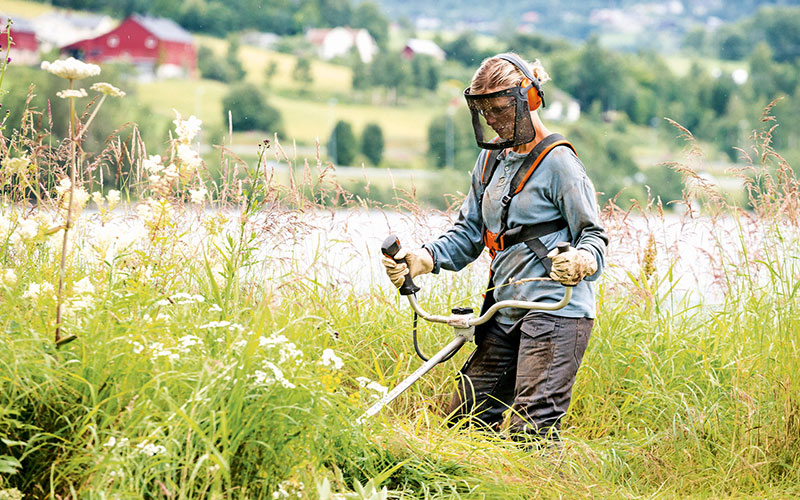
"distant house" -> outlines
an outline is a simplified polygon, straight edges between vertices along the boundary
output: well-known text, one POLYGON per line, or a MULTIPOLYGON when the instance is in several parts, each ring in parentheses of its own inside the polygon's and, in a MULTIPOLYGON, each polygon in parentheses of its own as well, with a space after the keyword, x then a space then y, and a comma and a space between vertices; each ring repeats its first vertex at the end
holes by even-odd
POLYGON ((405 58, 409 60, 413 59, 417 55, 427 55, 432 57, 437 60, 441 61, 445 61, 445 52, 434 41, 425 39, 410 38, 406 43, 402 53, 405 58))
POLYGON ((579 119, 581 111, 579 102, 568 94, 558 89, 545 87, 546 106, 542 108, 540 112, 543 119, 571 123, 579 119))
MULTIPOLYGON (((39 52, 39 45, 32 25, 27 19, 16 17, 12 18, 13 23, 9 29, 13 43, 9 51, 9 56, 12 60, 12 63, 23 65, 32 65, 38 63, 40 59, 39 52)), ((2 54, 5 55, 5 50, 9 44, 9 34, 6 29, 7 21, 6 17, 0 16, 0 45, 3 47, 2 54)))
POLYGON ((197 66, 196 46, 191 35, 172 20, 138 15, 134 14, 125 19, 119 26, 109 32, 93 38, 83 40, 64 46, 60 52, 91 62, 101 63, 110 61, 121 60, 130 61, 143 75, 151 74, 161 77, 174 77, 196 74, 197 66))
POLYGON ((276 43, 280 40, 280 36, 274 33, 251 31, 247 31, 240 36, 241 43, 269 50, 273 48, 276 43))
POLYGON ((324 60, 328 60, 338 56, 344 56, 353 49, 356 50, 362 62, 369 63, 378 52, 378 46, 367 30, 363 29, 354 29, 346 27, 339 27, 331 29, 311 29, 307 31, 306 38, 317 48, 319 57, 324 60))
POLYGON ((31 21, 36 32, 36 36, 42 45, 43 50, 48 51, 54 48, 60 48, 78 41, 96 37, 113 29, 118 23, 106 15, 102 15, 65 11, 51 11, 35 18, 31 21))

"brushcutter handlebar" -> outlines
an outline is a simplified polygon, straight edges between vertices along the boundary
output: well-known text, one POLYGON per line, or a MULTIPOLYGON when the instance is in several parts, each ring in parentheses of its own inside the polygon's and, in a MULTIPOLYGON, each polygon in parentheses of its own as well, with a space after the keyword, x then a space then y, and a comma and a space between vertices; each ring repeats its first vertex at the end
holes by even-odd
MULTIPOLYGON (((381 250, 384 255, 393 259, 397 262, 407 263, 405 259, 395 259, 395 255, 400 251, 401 247, 399 240, 395 235, 391 235, 385 239, 381 247, 381 250)), ((404 276, 404 281, 399 290, 400 294, 410 296, 420 290, 420 288, 414 284, 410 273, 404 276)))

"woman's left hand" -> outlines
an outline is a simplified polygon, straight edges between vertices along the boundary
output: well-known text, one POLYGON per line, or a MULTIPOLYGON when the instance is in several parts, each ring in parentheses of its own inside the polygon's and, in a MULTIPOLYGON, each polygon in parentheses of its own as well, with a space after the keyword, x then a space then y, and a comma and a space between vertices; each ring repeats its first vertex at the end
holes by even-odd
POLYGON ((584 277, 593 275, 597 270, 597 263, 595 258, 589 251, 582 249, 576 249, 571 247, 565 252, 559 253, 556 248, 547 255, 552 261, 552 269, 550 277, 566 286, 576 286, 584 277))

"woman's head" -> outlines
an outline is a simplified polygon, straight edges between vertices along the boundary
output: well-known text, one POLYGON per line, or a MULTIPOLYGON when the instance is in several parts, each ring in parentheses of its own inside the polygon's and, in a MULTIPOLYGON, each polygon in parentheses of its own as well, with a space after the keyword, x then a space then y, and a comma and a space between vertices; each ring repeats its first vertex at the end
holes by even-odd
MULTIPOLYGON (((521 70, 508 61, 495 56, 484 60, 474 75, 469 88, 469 92, 474 95, 490 93, 495 91, 512 87, 519 85, 525 77, 521 70)), ((541 62, 537 59, 534 63, 526 63, 532 74, 542 83, 550 80, 549 76, 542 66, 541 62)))

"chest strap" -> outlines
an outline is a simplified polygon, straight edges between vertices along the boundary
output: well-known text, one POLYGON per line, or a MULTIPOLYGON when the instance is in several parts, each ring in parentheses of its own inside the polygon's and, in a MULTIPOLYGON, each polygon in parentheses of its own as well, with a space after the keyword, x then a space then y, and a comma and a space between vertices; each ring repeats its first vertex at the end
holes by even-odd
MULTIPOLYGON (((483 226, 483 240, 493 259, 498 252, 523 241, 536 254, 549 274, 551 269, 551 261, 546 256, 548 251, 539 238, 567 227, 567 222, 561 218, 537 224, 513 227, 509 229, 507 223, 509 208, 511 201, 523 188, 543 159, 557 146, 566 146, 574 151, 574 147, 560 134, 551 134, 538 143, 526 157, 522 164, 513 177, 509 187, 509 194, 504 196, 501 201, 500 232, 494 233, 489 231, 483 226)), ((484 191, 491 180, 500 161, 498 151, 494 150, 488 154, 482 173, 481 182, 484 191)))

